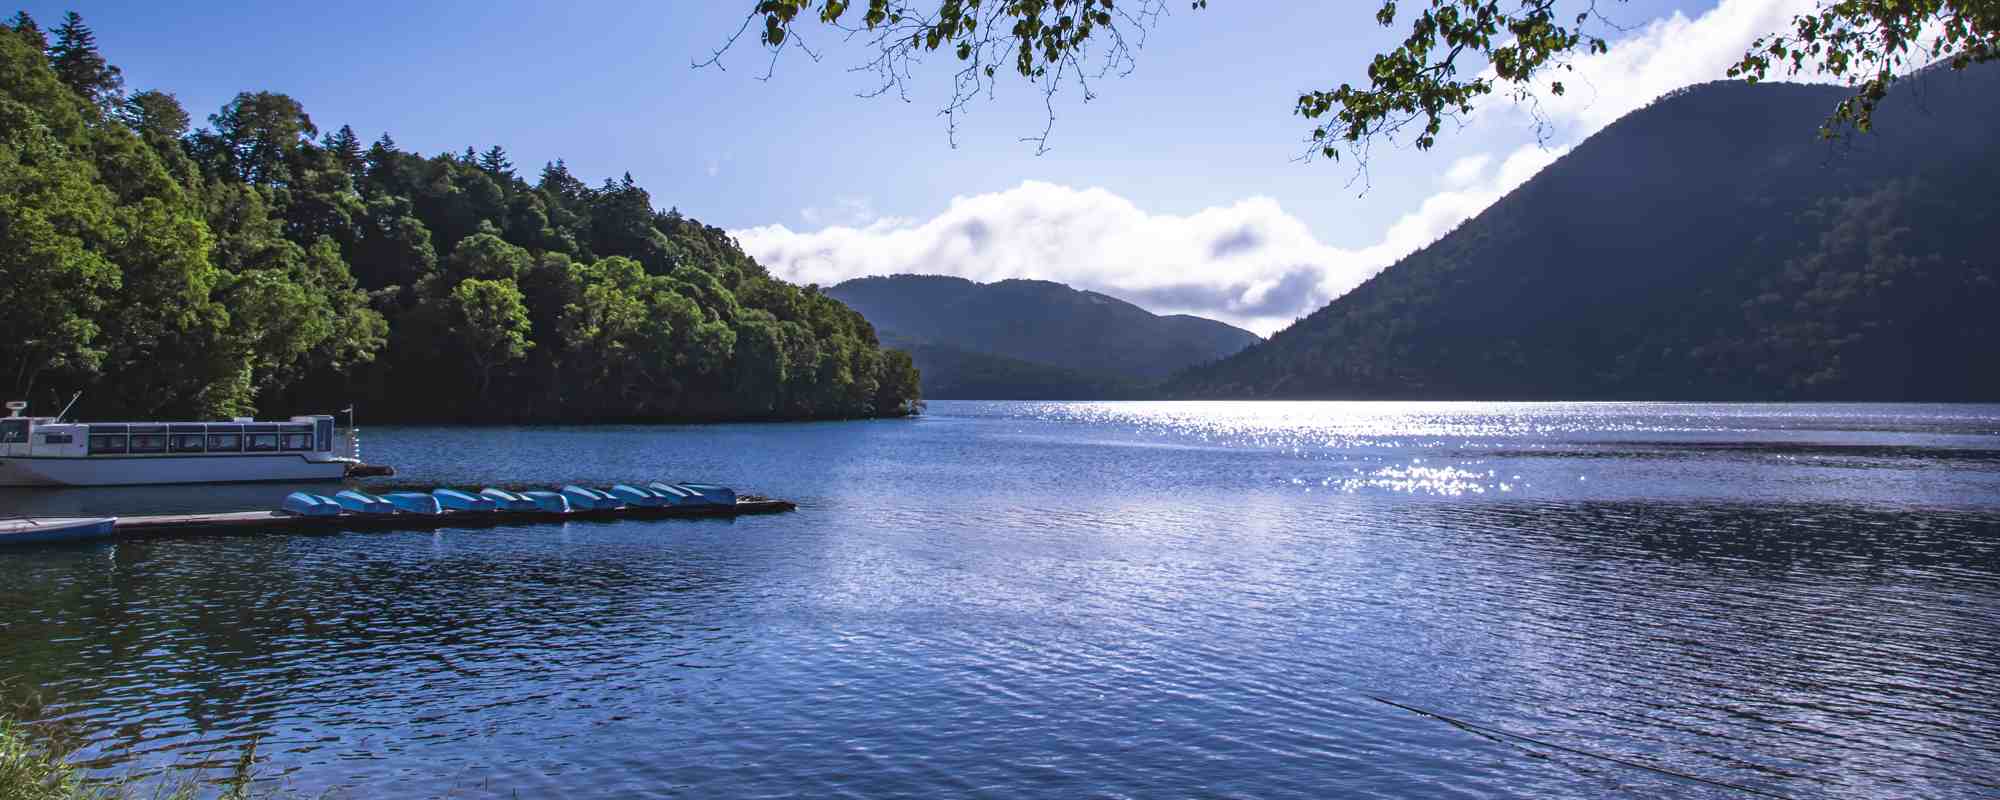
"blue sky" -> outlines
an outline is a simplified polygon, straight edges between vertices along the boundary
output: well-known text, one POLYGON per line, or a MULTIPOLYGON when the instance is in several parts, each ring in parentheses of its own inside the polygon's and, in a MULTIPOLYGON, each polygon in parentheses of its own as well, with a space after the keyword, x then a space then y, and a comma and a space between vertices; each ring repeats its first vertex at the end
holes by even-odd
POLYGON ((1001 82, 996 100, 972 107, 953 149, 937 109, 949 94, 948 58, 918 70, 909 101, 857 98, 870 78, 845 71, 862 53, 822 33, 808 40, 824 53, 820 64, 789 52, 767 83, 765 53, 747 36, 718 69, 691 69, 735 31, 751 2, 498 2, 300 4, 103 2, 24 6, 48 27, 68 8, 82 13, 131 87, 174 91, 199 124, 239 90, 276 90, 299 98, 322 130, 350 123, 366 140, 388 130, 403 147, 427 153, 501 144, 527 172, 558 156, 591 182, 628 171, 664 205, 738 232, 752 252, 783 275, 823 283, 858 274, 906 271, 1056 279, 1130 298, 1156 311, 1205 313, 1268 333, 1464 219, 1604 123, 1667 88, 1720 76, 1725 57, 1799 7, 1803 0, 1727 0, 1717 4, 1639 0, 1612 5, 1607 13, 1630 29, 1593 76, 1585 99, 1545 112, 1551 136, 1537 144, 1531 119, 1498 104, 1432 151, 1378 150, 1364 195, 1349 165, 1297 162, 1308 126, 1289 112, 1298 91, 1359 80, 1369 55, 1393 43, 1397 33, 1372 24, 1372 3, 1295 3, 1218 0, 1199 12, 1179 0, 1149 36, 1132 75, 1100 81, 1087 105, 1073 89, 1058 99, 1050 153, 1018 141, 1044 125, 1040 96, 1023 83, 1001 82))

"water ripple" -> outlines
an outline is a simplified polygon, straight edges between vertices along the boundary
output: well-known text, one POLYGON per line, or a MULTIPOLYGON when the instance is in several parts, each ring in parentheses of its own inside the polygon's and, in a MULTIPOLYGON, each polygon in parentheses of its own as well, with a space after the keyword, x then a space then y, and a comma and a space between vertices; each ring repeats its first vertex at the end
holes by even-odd
MULTIPOLYGON (((765 518, 163 540, 9 553, 0 591, 0 675, 19 675, 0 695, 42 694, 44 729, 84 741, 82 757, 111 774, 176 764, 226 765, 253 738, 268 781, 338 796, 708 796, 1721 797, 1702 786, 1556 754, 1546 759, 1371 701, 1371 693, 1563 743, 1797 797, 2000 796, 2000 510, 2000 411, 1990 407, 1559 404, 937 404, 929 420, 817 425, 370 431, 370 447, 412 476, 468 485, 699 476, 801 501, 799 514, 765 518)), ((31 496, 32 502, 101 510, 243 502, 250 488, 192 495, 155 490, 31 496)))

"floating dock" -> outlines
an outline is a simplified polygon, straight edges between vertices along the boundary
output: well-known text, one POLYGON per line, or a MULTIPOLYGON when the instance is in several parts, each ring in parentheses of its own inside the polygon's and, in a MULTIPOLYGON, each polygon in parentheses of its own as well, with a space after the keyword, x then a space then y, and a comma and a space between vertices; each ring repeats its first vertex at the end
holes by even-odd
MULTIPOLYGON (((488 527, 509 524, 542 524, 572 521, 611 521, 629 519, 695 518, 731 518, 742 515, 780 513, 797 510, 791 501, 766 499, 740 499, 733 504, 648 507, 632 506, 614 509, 573 510, 566 512, 530 511, 448 511, 438 514, 356 514, 310 517, 275 511, 253 511, 193 514, 118 516, 110 527, 108 538, 126 538, 191 534, 272 531, 395 530, 430 530, 442 528, 488 527)), ((74 518, 19 518, 0 528, 0 546, 107 538, 107 534, 78 526, 78 535, 59 538, 31 535, 41 528, 76 527, 74 518)))

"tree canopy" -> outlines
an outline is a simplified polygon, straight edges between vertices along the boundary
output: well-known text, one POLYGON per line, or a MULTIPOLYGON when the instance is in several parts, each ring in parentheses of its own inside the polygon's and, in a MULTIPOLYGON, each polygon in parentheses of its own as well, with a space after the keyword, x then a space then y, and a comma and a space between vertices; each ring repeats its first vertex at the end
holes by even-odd
POLYGON ((538 184, 520 178, 503 147, 426 156, 401 150, 386 132, 369 147, 345 124, 324 136, 298 99, 266 90, 241 92, 196 131, 174 94, 151 89, 129 95, 75 14, 50 38, 22 13, 0 28, 0 373, 11 396, 46 403, 77 388, 88 389, 81 412, 95 417, 226 416, 250 413, 323 411, 361 400, 375 419, 497 421, 862 417, 908 413, 918 401, 917 373, 909 358, 885 351, 863 316, 816 290, 774 279, 721 230, 657 206, 629 175, 590 189, 557 161, 542 168, 538 184))
MULTIPOLYGON (((1408 33, 1398 46, 1369 60, 1366 83, 1305 91, 1298 96, 1293 112, 1310 123, 1310 151, 1331 158, 1365 150, 1373 141, 1406 139, 1420 149, 1432 147, 1448 121, 1497 91, 1523 98, 1544 90, 1560 95, 1566 90, 1560 77, 1576 54, 1604 52, 1617 28, 1594 2, 1545 0, 1380 0, 1373 21, 1408 33)), ((801 30, 815 23, 867 39, 876 55, 856 69, 875 73, 882 81, 874 93, 903 92, 915 61, 941 49, 961 63, 945 110, 955 131, 958 110, 985 93, 1002 71, 1011 71, 1050 97, 1063 85, 1074 82, 1089 98, 1092 79, 1131 67, 1134 46, 1169 7, 1166 0, 1037 0, 1028 3, 986 0, 756 0, 739 35, 754 26, 774 61, 788 47, 807 48, 801 30)), ((1757 40, 1728 74, 1751 81, 1812 72, 1848 83, 1853 93, 1831 109, 1822 131, 1830 135, 1844 126, 1867 131, 1875 108, 1901 74, 1937 60, 1958 68, 2000 57, 2000 0, 1821 0, 1818 9, 1757 40)), ((1192 9, 1206 9, 1208 0, 1191 0, 1192 9)), ((1046 146, 1047 131, 1034 139, 1046 146)))

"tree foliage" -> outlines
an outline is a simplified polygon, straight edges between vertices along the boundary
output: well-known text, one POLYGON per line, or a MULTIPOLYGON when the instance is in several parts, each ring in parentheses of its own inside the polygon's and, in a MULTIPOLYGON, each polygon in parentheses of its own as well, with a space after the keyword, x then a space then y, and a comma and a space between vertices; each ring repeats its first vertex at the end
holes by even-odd
MULTIPOLYGON (((921 57, 942 50, 961 63, 953 78, 953 94, 942 110, 954 134, 960 114, 970 102, 992 91, 1001 71, 1012 72, 1034 84, 1049 103, 1063 86, 1074 85, 1089 100, 1094 79, 1129 71, 1146 32, 1166 8, 1165 0, 985 0, 941 0, 933 10, 928 3, 880 0, 857 4, 847 0, 758 0, 741 28, 706 64, 715 64, 736 40, 755 24, 760 42, 776 56, 789 46, 808 50, 800 23, 821 23, 851 36, 865 37, 877 55, 853 71, 873 73, 880 83, 865 94, 875 96, 893 93, 907 99, 906 84, 921 57)), ((1048 129, 1028 138, 1044 149, 1048 145, 1048 129)))
MULTIPOLYGON (((91 103, 110 108, 118 102, 123 83, 121 71, 108 63, 98 51, 94 32, 84 23, 80 15, 73 11, 66 13, 62 26, 57 27, 55 40, 48 50, 51 66, 60 80, 91 103)), ((21 12, 20 19, 27 19, 25 12, 21 12)))
MULTIPOLYGON (((1576 54, 1604 52, 1618 27, 1588 0, 1380 0, 1373 17, 1378 25, 1408 30, 1397 47, 1374 56, 1367 66, 1367 82, 1301 92, 1293 111, 1313 124, 1308 137, 1311 151, 1333 159, 1348 151, 1364 155, 1374 141, 1407 139, 1421 150, 1433 146, 1446 123, 1497 91, 1522 99, 1544 90, 1563 95, 1562 75, 1576 54)), ((851 35, 865 35, 876 55, 856 69, 876 73, 883 83, 872 94, 903 91, 916 60, 941 49, 961 63, 945 111, 953 122, 967 103, 992 90, 991 82, 1004 68, 1051 96, 1069 80, 1090 96, 1089 77, 1131 67, 1132 46, 1166 9, 1161 0, 1034 0, 1030 2, 983 0, 757 0, 746 20, 775 59, 788 47, 803 45, 802 29, 817 22, 851 35)), ((2000 56, 2000 0, 1821 0, 1817 11, 1796 16, 1786 28, 1759 39, 1728 74, 1754 82, 1776 76, 1815 73, 1847 82, 1854 91, 1834 106, 1821 129, 1829 135, 1846 126, 1868 130, 1875 108, 1901 74, 1940 59, 1959 69, 2000 56)), ((1206 8, 1207 0, 1193 0, 1192 9, 1206 8)), ((1048 131, 1034 139, 1046 147, 1048 131)))
POLYGON ((134 94, 124 101, 122 111, 122 120, 148 141, 177 141, 188 132, 191 122, 189 116, 174 94, 153 90, 146 90, 134 94))
POLYGON ((150 89, 122 98, 80 18, 71 18, 51 45, 24 13, 0 30, 0 309, 0 378, 39 405, 76 388, 87 388, 84 412, 96 416, 225 416, 264 411, 322 411, 361 400, 376 419, 495 421, 857 417, 907 413, 918 401, 916 372, 908 359, 885 356, 868 321, 833 299, 771 277, 723 231, 656 206, 630 176, 590 189, 555 161, 531 184, 517 176, 504 148, 427 157, 403 150, 385 133, 368 148, 348 125, 324 137, 298 100, 275 92, 243 92, 190 133, 188 114, 170 93, 150 89))

